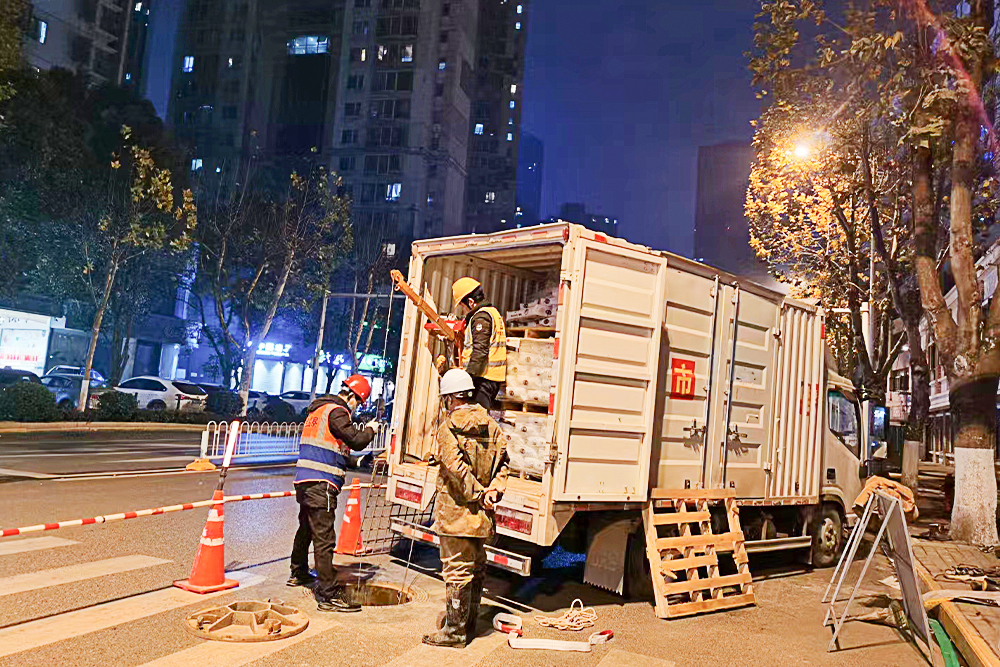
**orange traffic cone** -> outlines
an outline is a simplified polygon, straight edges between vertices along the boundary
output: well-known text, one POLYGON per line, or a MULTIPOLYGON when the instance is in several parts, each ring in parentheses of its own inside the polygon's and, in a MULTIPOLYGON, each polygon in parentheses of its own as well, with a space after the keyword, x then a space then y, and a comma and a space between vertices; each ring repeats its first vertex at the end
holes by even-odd
POLYGON ((222 489, 217 489, 213 496, 214 503, 210 511, 200 542, 189 579, 174 582, 175 586, 196 593, 208 593, 238 587, 238 581, 225 578, 225 555, 223 530, 224 520, 224 506, 222 489))
POLYGON ((359 478, 352 478, 352 489, 347 504, 336 549, 336 553, 356 556, 365 554, 362 540, 361 529, 362 518, 360 508, 361 499, 359 478))

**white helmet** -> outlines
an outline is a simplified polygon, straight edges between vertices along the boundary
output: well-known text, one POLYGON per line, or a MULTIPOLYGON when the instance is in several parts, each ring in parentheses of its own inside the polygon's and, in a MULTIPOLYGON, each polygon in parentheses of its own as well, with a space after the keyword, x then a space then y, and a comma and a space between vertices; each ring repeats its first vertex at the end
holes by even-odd
POLYGON ((441 379, 440 384, 440 395, 445 396, 467 392, 474 391, 475 387, 472 378, 465 370, 456 368, 448 370, 441 379))

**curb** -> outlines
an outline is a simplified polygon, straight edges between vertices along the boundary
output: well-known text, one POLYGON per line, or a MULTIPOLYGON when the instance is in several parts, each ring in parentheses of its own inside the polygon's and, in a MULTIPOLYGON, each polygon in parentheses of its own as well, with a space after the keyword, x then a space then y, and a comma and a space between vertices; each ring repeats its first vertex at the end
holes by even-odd
POLYGON ((206 428, 206 424, 181 424, 138 422, 57 422, 30 424, 14 422, 0 422, 0 434, 63 433, 81 433, 107 431, 112 432, 118 431, 133 432, 159 431, 166 432, 203 432, 206 428))
MULTIPOLYGON (((951 601, 942 601, 936 604, 939 610, 939 620, 967 664, 971 667, 1000 667, 1000 658, 965 616, 963 612, 951 601)), ((920 578, 929 590, 938 590, 943 589, 919 560, 915 560, 915 568, 920 578)))

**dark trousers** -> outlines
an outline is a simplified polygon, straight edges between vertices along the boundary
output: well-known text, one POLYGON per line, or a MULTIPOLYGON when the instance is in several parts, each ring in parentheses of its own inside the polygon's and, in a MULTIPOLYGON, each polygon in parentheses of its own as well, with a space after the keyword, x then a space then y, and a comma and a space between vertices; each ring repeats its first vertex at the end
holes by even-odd
POLYGON ((473 398, 473 402, 477 403, 488 410, 492 410, 501 386, 501 383, 485 379, 477 376, 473 376, 473 383, 475 388, 475 392, 473 398))
POLYGON ((313 543, 315 564, 318 577, 315 593, 321 597, 330 598, 337 588, 336 572, 332 563, 336 545, 335 515, 337 504, 337 494, 334 488, 325 482, 304 482, 295 485, 296 499, 299 504, 299 526, 295 535, 291 556, 291 570, 293 575, 304 575, 308 573, 308 558, 309 544, 313 543))

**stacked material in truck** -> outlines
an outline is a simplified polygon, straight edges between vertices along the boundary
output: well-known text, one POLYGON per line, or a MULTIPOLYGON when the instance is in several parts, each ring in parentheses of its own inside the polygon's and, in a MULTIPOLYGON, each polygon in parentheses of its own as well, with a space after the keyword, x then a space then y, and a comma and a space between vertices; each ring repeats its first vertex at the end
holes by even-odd
POLYGON ((511 327, 554 327, 557 305, 558 287, 552 286, 535 295, 527 304, 522 303, 520 309, 512 310, 507 313, 507 324, 511 327))
POLYGON ((508 437, 507 449, 510 467, 512 472, 541 477, 544 473, 546 453, 551 438, 552 417, 548 415, 508 410, 504 414, 500 424, 503 431, 508 437))
POLYGON ((552 384, 552 375, 554 348, 554 339, 507 338, 507 368, 506 387, 502 396, 506 400, 547 406, 552 384))

